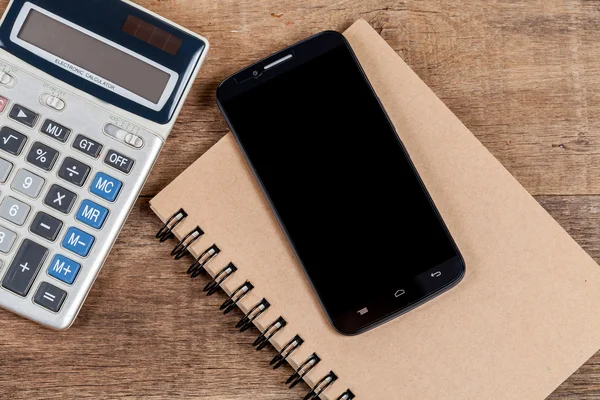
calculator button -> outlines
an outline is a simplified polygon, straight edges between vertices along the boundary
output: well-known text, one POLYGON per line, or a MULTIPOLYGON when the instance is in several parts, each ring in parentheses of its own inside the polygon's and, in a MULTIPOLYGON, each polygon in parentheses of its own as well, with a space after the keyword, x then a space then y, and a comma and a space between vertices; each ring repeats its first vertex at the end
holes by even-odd
POLYGON ((135 161, 130 158, 123 155, 113 150, 109 150, 106 155, 104 159, 104 163, 124 173, 129 173, 133 166, 135 161))
POLYGON ((54 184, 50 188, 44 200, 44 204, 62 213, 69 214, 76 200, 77 196, 76 194, 58 185, 54 184))
POLYGON ((27 156, 27 161, 32 164, 42 169, 47 171, 51 171, 58 157, 59 152, 46 145, 39 142, 35 142, 32 146, 27 156))
POLYGON ((12 108, 9 115, 10 118, 31 128, 34 127, 40 115, 33 111, 18 104, 14 104, 12 108))
POLYGON ((25 195, 34 199, 38 197, 45 183, 44 179, 26 170, 22 169, 17 172, 10 187, 15 191, 25 195))
POLYGON ((27 218, 31 209, 30 206, 12 197, 5 197, 0 206, 0 218, 2 218, 17 225, 22 226, 27 218))
POLYGON ((101 151, 103 147, 101 144, 83 135, 79 134, 76 137, 73 143, 73 148, 77 150, 94 158, 97 158, 101 151))
POLYGON ((58 111, 62 111, 65 108, 66 104, 61 98, 55 96, 49 95, 47 95, 44 102, 46 105, 58 111))
POLYGON ((10 87, 14 86, 15 82, 15 78, 11 75, 8 73, 4 72, 0 72, 0 84, 4 85, 5 86, 10 87))
POLYGON ((27 137, 19 132, 11 128, 5 126, 0 129, 0 149, 5 151, 13 155, 18 156, 21 152, 27 140, 27 137))
POLYGON ((62 247, 82 257, 86 257, 89 253, 95 240, 93 236, 73 227, 70 227, 67 232, 64 238, 62 243, 62 247))
POLYGON ((34 298, 34 302, 39 305, 53 312, 58 312, 67 296, 67 292, 52 285, 46 282, 42 282, 35 294, 34 298))
POLYGON ((4 159, 0 158, 0 183, 5 183, 7 180, 13 167, 13 164, 8 161, 4 159))
POLYGON ((91 193, 107 201, 111 202, 115 201, 120 191, 122 186, 122 182, 106 174, 100 172, 96 174, 96 175, 91 185, 90 190, 91 193))
POLYGON ((7 98, 0 96, 0 113, 2 113, 6 107, 8 105, 9 101, 7 98))
POLYGON ((89 200, 84 200, 81 205, 76 215, 76 219, 81 222, 96 229, 101 229, 105 221, 108 214, 108 209, 97 204, 89 200))
POLYGON ((5 254, 9 253, 16 239, 17 235, 12 231, 4 227, 0 226, 0 252, 5 254))
POLYGON ((60 168, 58 173, 59 177, 73 184, 81 187, 84 184, 91 169, 90 167, 68 156, 63 162, 60 168))
POLYGON ((59 254, 54 256, 54 257, 49 266, 47 271, 49 275, 67 284, 72 284, 75 280, 81 267, 80 264, 70 259, 59 254))
POLYGON ((48 253, 48 249, 26 238, 21 245, 15 257, 10 265, 2 282, 3 287, 21 296, 26 296, 40 268, 45 260, 48 253))
POLYGON ((47 240, 51 241, 55 241, 58 236, 63 224, 60 220, 54 217, 43 212, 38 212, 32 223, 30 228, 31 232, 47 240))
POLYGON ((48 119, 46 119, 43 124, 41 130, 42 133, 47 135, 63 143, 66 142, 71 132, 71 130, 60 124, 48 119))

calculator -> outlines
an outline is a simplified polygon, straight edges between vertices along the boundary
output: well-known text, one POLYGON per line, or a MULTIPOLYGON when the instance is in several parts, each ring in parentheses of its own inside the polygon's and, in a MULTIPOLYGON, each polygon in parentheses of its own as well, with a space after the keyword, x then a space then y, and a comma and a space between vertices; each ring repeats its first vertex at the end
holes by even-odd
POLYGON ((73 323, 173 126, 185 99, 208 51, 208 42, 202 37, 127 1, 115 0, 12 0, 0 23, 0 306, 50 328, 66 329, 73 323))

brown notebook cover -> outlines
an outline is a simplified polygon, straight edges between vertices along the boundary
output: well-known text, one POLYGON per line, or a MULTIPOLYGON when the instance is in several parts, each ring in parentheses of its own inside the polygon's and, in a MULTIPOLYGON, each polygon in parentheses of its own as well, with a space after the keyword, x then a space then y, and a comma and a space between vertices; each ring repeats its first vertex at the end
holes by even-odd
MULTIPOLYGON (((261 331, 282 315, 288 323, 270 342, 279 350, 298 333, 305 341, 287 360, 295 369, 315 351, 322 360, 305 378, 311 387, 332 370, 340 378, 320 396, 324 399, 337 399, 348 387, 358 399, 543 399, 600 348, 600 268, 503 167, 367 23, 360 20, 344 32, 389 115, 465 259, 468 273, 458 286, 426 304, 372 331, 353 337, 341 336, 331 327, 234 139, 227 135, 150 202, 153 209, 164 222, 182 207, 189 215, 173 230, 179 239, 199 225, 206 233, 190 247, 195 257, 215 242, 222 251, 206 267, 213 276, 231 261, 239 268, 220 285, 228 295, 247 280, 256 287, 238 304, 245 313, 264 297, 273 305, 255 321, 261 331)), ((365 274, 377 273, 377 266, 370 265, 364 262, 365 274)), ((360 237, 356 236, 356 247, 360 248, 360 237)))

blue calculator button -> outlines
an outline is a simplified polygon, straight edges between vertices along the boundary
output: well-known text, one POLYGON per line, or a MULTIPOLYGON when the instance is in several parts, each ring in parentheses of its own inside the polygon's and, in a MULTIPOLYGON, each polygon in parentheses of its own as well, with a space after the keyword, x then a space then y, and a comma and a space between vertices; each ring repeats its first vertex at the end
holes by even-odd
POLYGON ((72 284, 75 280, 81 267, 81 265, 70 259, 58 254, 54 256, 54 257, 48 268, 48 274, 53 277, 67 284, 72 284))
POLYGON ((90 188, 90 192, 99 197, 110 202, 114 202, 116 199, 122 187, 122 182, 106 174, 100 172, 96 174, 90 188))
POLYGON ((62 247, 80 256, 85 257, 88 255, 94 242, 95 238, 92 236, 74 227, 70 227, 67 232, 62 242, 62 247))
POLYGON ((108 214, 108 209, 105 208, 89 200, 84 200, 81 205, 76 215, 76 219, 79 221, 96 229, 102 228, 108 214))

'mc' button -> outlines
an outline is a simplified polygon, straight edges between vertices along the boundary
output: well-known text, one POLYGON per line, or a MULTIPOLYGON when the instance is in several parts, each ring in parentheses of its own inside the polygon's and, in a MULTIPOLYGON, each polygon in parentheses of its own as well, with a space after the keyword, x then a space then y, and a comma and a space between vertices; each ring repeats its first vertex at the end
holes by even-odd
POLYGON ((106 174, 100 172, 96 174, 96 175, 91 185, 90 190, 91 193, 107 201, 111 202, 115 201, 122 187, 122 182, 106 174))

